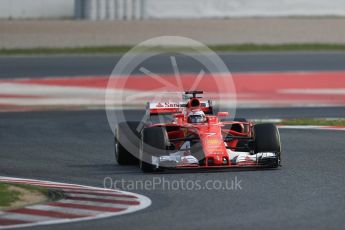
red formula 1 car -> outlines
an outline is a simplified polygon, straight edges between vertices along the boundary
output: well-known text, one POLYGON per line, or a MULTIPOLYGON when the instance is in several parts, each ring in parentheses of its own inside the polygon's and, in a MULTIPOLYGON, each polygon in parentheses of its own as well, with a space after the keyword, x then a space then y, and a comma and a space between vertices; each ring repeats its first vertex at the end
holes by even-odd
POLYGON ((201 91, 185 92, 184 101, 180 102, 149 102, 147 108, 148 121, 144 122, 129 121, 119 123, 115 132, 115 158, 120 165, 131 164, 139 164, 140 168, 145 172, 159 171, 168 168, 182 169, 191 168, 223 168, 246 167, 262 167, 275 168, 280 166, 281 154, 281 146, 279 132, 274 124, 255 124, 244 119, 237 119, 229 120, 223 119, 230 115, 226 112, 213 113, 212 101, 203 101, 196 95, 204 93, 201 91), (169 114, 171 121, 154 121, 155 117, 161 117, 169 114))

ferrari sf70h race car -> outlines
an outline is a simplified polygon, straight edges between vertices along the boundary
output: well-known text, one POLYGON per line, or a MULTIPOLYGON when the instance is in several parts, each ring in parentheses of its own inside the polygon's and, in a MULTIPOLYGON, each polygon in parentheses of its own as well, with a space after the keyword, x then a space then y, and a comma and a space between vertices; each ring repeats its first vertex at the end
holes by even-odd
POLYGON ((147 104, 146 114, 149 118, 147 122, 131 121, 122 122, 117 125, 115 132, 115 157, 119 165, 138 164, 143 172, 161 171, 167 168, 182 169, 209 168, 263 167, 270 168, 277 168, 281 162, 281 147, 279 131, 274 124, 255 124, 242 118, 225 119, 229 116, 228 112, 213 113, 212 101, 204 101, 197 95, 204 93, 201 91, 190 91, 184 93, 182 102, 151 102, 147 104), (160 121, 154 122, 154 117, 170 114, 170 121, 160 121))

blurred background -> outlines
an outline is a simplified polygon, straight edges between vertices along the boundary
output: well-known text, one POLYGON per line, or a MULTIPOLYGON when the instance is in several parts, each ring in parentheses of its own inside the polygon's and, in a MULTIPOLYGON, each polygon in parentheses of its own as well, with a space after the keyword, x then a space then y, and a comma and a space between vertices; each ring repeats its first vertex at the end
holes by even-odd
MULTIPOLYGON (((345 106, 345 53, 345 1, 339 0, 324 1, 320 0, 191 0, 58 0, 0 0, 0 77, 7 80, 20 79, 0 84, 1 95, 0 100, 1 108, 5 110, 16 106, 31 107, 89 107, 104 108, 104 91, 108 77, 124 53, 133 46, 148 39, 160 36, 180 36, 190 38, 205 44, 218 53, 233 75, 238 97, 239 105, 244 107, 309 106, 345 106)), ((166 78, 174 73, 169 55, 159 55, 144 61, 145 68, 166 78)), ((176 60, 180 73, 187 74, 200 73, 200 64, 182 55, 177 55, 176 60)), ((144 91, 143 85, 133 84, 125 90, 144 91)), ((146 74, 145 82, 155 81, 146 74)), ((137 69, 134 74, 145 75, 137 69)), ((167 44, 154 44, 161 47, 167 44)))
POLYGON ((341 0, 324 1, 320 0, 267 0, 263 1, 253 0, 191 0, 187 1, 179 0, 172 1, 168 0, 19 0, 0 0, 0 48, 6 49, 17 48, 52 47, 71 47, 133 45, 153 37, 163 35, 176 35, 190 37, 208 45, 251 44, 298 44, 302 43, 345 44, 345 2, 341 0))

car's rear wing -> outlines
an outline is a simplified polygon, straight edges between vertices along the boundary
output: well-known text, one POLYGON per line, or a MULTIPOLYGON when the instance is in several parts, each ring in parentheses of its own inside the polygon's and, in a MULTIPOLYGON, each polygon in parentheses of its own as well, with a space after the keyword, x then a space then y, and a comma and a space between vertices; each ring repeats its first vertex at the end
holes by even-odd
MULTIPOLYGON (((148 102, 147 105, 147 111, 150 115, 169 114, 177 113, 182 112, 185 107, 187 106, 187 102, 148 102)), ((211 114, 213 113, 211 101, 200 101, 200 108, 207 114, 211 114)))
POLYGON ((149 112, 151 116, 152 115, 165 114, 178 113, 181 111, 181 107, 180 103, 170 102, 150 102, 148 103, 147 104, 147 112, 149 112))

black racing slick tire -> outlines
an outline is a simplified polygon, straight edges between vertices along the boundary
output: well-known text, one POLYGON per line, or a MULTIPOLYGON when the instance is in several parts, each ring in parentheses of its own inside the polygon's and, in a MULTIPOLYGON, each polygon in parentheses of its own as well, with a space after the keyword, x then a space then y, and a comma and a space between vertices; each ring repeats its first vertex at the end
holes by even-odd
POLYGON ((152 156, 160 156, 166 154, 167 150, 166 150, 169 145, 169 141, 167 133, 165 128, 163 127, 148 127, 150 128, 145 128, 142 133, 142 138, 140 154, 139 165, 140 169, 144 172, 150 172, 159 171, 163 170, 161 168, 157 168, 156 166, 152 164, 152 156))
POLYGON ((268 124, 258 124, 254 125, 253 129, 254 133, 254 151, 255 153, 264 152, 271 152, 276 153, 278 157, 277 161, 272 163, 270 166, 273 167, 277 167, 280 165, 281 157, 281 147, 280 136, 278 128, 273 124, 266 123, 268 124))
POLYGON ((140 134, 137 130, 140 124, 140 122, 133 121, 129 121, 127 122, 122 122, 118 124, 115 130, 115 158, 119 165, 134 165, 138 163, 138 159, 134 155, 139 153, 140 143, 140 134), (130 152, 132 151, 133 153, 130 152))

